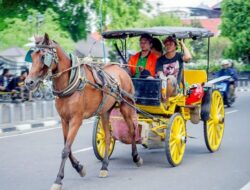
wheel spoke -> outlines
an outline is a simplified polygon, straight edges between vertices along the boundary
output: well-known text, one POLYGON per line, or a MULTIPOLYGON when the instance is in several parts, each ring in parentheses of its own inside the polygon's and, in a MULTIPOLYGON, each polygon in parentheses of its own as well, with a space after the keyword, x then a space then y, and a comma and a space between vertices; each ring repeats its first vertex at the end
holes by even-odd
POLYGON ((210 143, 212 143, 213 132, 212 127, 209 128, 211 128, 209 132, 208 133, 208 138, 210 143))
POLYGON ((173 147, 175 145, 176 141, 175 139, 171 139, 170 142, 170 147, 173 147))
POLYGON ((214 123, 210 123, 212 124, 207 126, 208 130, 207 128, 208 134, 212 134, 211 133, 213 129, 214 123))
POLYGON ((213 124, 213 120, 212 119, 207 121, 207 126, 212 126, 213 124))
POLYGON ((174 143, 172 147, 168 147, 170 148, 171 156, 174 157, 174 155, 176 147, 176 143, 174 143))
POLYGON ((100 133, 97 133, 97 139, 99 140, 104 139, 104 134, 100 133))
POLYGON ((221 113, 222 109, 222 104, 219 104, 217 111, 218 109, 218 111, 216 112, 221 113))
POLYGON ((174 157, 175 162, 178 158, 179 153, 178 149, 177 145, 178 146, 176 143, 175 151, 174 154, 175 152, 174 157))
POLYGON ((180 141, 177 145, 178 149, 177 147, 178 151, 179 154, 177 155, 181 156, 182 153, 181 148, 181 143, 180 141))
POLYGON ((218 124, 215 126, 216 136, 219 140, 221 137, 221 132, 219 128, 219 124, 218 124))
POLYGON ((217 146, 217 139, 218 141, 217 137, 217 133, 215 129, 214 136, 214 146, 217 146))
POLYGON ((218 109, 220 103, 220 99, 217 95, 216 99, 217 103, 216 101, 216 108, 218 109))

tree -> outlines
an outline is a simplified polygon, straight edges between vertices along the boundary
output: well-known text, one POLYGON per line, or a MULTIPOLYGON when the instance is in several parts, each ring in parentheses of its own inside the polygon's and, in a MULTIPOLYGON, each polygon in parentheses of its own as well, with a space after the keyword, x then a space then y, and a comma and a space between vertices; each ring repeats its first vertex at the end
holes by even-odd
MULTIPOLYGON (((64 3, 59 3, 63 1, 58 0, 54 1, 48 0, 21 0, 17 1, 13 0, 4 0, 0 8, 1 13, 0 20, 0 24, 2 19, 3 23, 6 17, 11 18, 21 18, 22 20, 26 20, 29 14, 29 9, 37 10, 43 14, 48 8, 50 8, 59 15, 58 18, 61 29, 65 30, 71 34, 73 41, 76 41, 85 37, 86 37, 87 19, 87 14, 84 7, 88 5, 85 4, 85 0, 75 0, 71 1, 69 0, 65 0, 64 3)), ((7 26, 3 24, 2 27, 7 26)), ((1 27, 0 30, 1 32, 1 27)))
MULTIPOLYGON (((180 19, 179 18, 172 15, 162 13, 154 17, 149 17, 144 14, 140 14, 138 20, 135 22, 134 22, 132 27, 135 28, 144 28, 148 27, 165 26, 181 26, 182 24, 180 19)), ((136 40, 131 40, 130 45, 131 48, 137 50, 138 50, 139 46, 138 45, 138 39, 134 39, 136 40)), ((167 36, 162 36, 161 39, 166 37, 167 36)))
MULTIPOLYGON (((4 49, 13 46, 17 46, 21 47, 25 44, 28 43, 28 38, 29 38, 34 34, 36 29, 35 28, 36 22, 34 19, 31 23, 27 20, 23 20, 19 18, 13 18, 9 19, 5 19, 5 24, 6 22, 7 26, 4 30, 0 32, 0 41, 1 49, 4 49)), ((67 50, 73 50, 74 44, 73 40, 72 40, 70 35, 68 32, 61 30, 58 18, 60 16, 51 9, 49 7, 44 13, 44 19, 46 22, 39 27, 39 33, 43 35, 46 31, 53 39, 54 40, 60 42, 60 45, 66 49, 67 50)), ((33 18, 35 18, 38 12, 34 10, 29 10, 29 15, 32 15, 33 18)))
POLYGON ((100 10, 103 10, 102 11, 102 24, 103 26, 107 25, 105 29, 122 29, 130 27, 132 27, 134 22, 139 18, 140 14, 139 10, 143 7, 143 3, 145 3, 145 0, 103 0, 101 9, 100 8, 100 4, 101 0, 94 0, 93 4, 91 6, 92 9, 96 11, 98 18, 96 24, 100 30, 100 10), (110 23, 106 23, 107 20, 110 23))
MULTIPOLYGON (((43 1, 37 0, 3 0, 0 6, 0 35, 4 38, 0 38, 0 43, 1 47, 8 46, 8 42, 11 44, 12 39, 11 35, 15 37, 17 45, 21 44, 27 37, 27 28, 29 28, 28 16, 31 15, 35 16, 33 12, 39 12, 44 15, 46 18, 50 17, 51 19, 45 21, 46 27, 50 26, 55 29, 59 36, 63 38, 67 37, 75 41, 86 37, 88 30, 87 17, 88 13, 84 10, 87 5, 84 0, 74 0, 72 1, 68 0, 63 1, 56 0, 58 1, 44 0, 43 1), (6 33, 8 36, 4 37, 6 33), (52 15, 45 15, 50 14, 52 15)), ((51 31, 46 30, 50 33, 51 31)))
POLYGON ((250 26, 249 28, 250 18, 249 14, 250 10, 250 1, 240 0, 226 0, 222 1, 222 23, 221 27, 222 31, 222 35, 226 36, 227 37, 231 40, 232 44, 228 49, 227 52, 227 56, 236 59, 240 58, 241 59, 245 62, 250 63, 250 44, 249 46, 250 38, 250 26))
MULTIPOLYGON (((28 22, 28 17, 32 14, 34 18, 38 12, 45 16, 44 24, 39 29, 40 34, 45 31, 56 36, 61 45, 62 40, 66 47, 70 49, 74 45, 73 41, 77 41, 86 37, 90 29, 89 15, 94 13, 99 17, 100 0, 64 0, 66 1, 58 0, 53 1, 51 0, 7 0, 0 0, 0 49, 15 45, 21 46, 28 42, 27 40, 35 30, 35 20, 31 23, 28 22)), ((144 0, 104 0, 102 8, 103 16, 103 24, 110 18, 110 22, 107 26, 108 29, 117 29, 132 26, 133 22, 137 20, 139 16, 139 11, 142 7, 144 0)), ((98 18, 96 24, 100 28, 100 19, 98 18)))
POLYGON ((216 62, 224 57, 225 52, 227 48, 228 47, 232 44, 231 43, 229 39, 225 37, 220 36, 218 37, 213 37, 211 38, 210 51, 210 56, 211 60, 214 60, 216 62))

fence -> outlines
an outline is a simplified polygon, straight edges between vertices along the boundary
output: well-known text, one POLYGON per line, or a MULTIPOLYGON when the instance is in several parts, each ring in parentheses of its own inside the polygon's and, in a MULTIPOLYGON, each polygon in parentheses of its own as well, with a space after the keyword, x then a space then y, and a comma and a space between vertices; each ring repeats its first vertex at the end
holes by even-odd
POLYGON ((239 79, 237 85, 238 90, 249 90, 250 88, 250 78, 246 77, 242 78, 244 77, 240 78, 239 79))
POLYGON ((38 101, 34 102, 28 102, 16 104, 10 103, 4 103, 0 104, 0 125, 8 124, 12 124, 23 123, 23 122, 41 120, 51 118, 58 118, 58 116, 57 112, 55 108, 54 101, 38 101))

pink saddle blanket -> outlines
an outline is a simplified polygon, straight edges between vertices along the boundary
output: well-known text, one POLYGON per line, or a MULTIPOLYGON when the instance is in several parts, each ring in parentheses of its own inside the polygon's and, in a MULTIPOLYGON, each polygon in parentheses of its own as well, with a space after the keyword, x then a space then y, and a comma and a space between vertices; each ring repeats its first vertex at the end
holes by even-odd
MULTIPOLYGON (((131 144, 132 142, 132 138, 130 134, 129 133, 129 128, 122 115, 120 112, 119 108, 115 108, 111 111, 110 120, 112 128, 112 134, 115 139, 120 141, 126 144, 131 144)), ((139 127, 138 126, 137 114, 135 110, 131 113, 132 115, 135 127, 135 139, 136 143, 140 144, 141 142, 141 134, 140 136, 141 131, 139 127)))

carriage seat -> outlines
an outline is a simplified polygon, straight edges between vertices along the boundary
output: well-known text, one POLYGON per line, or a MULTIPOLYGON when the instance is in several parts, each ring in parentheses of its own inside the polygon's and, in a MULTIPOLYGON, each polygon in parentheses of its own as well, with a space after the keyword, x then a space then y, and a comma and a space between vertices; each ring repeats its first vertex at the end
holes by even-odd
MULTIPOLYGON (((161 105, 161 80, 159 79, 150 79, 134 78, 132 79, 135 89, 135 93, 136 103, 140 105, 157 106, 161 105)), ((207 75, 205 70, 184 70, 184 79, 185 85, 187 82, 188 86, 187 87, 193 84, 199 84, 206 83, 207 81, 207 75)), ((182 85, 180 85, 180 88, 182 88, 182 85)))

